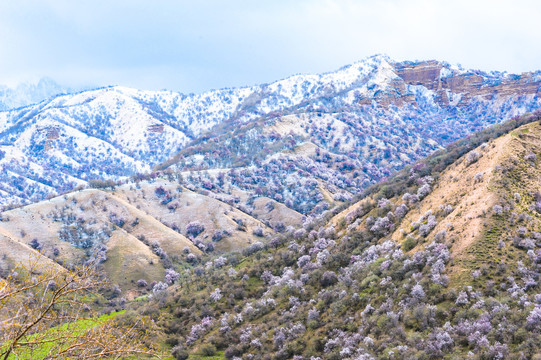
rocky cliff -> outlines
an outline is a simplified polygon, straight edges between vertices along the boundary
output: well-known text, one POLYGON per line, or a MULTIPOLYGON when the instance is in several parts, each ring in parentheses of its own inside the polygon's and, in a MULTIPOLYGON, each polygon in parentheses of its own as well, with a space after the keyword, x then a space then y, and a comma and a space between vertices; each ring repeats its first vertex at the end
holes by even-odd
POLYGON ((460 106, 470 102, 472 98, 477 97, 490 100, 496 97, 519 96, 539 96, 541 92, 541 73, 524 73, 520 75, 512 75, 497 73, 487 73, 472 70, 466 71, 441 62, 432 60, 417 63, 407 62, 393 63, 394 69, 400 79, 392 84, 396 94, 400 94, 399 100, 409 102, 414 101, 410 94, 404 93, 406 85, 421 86, 436 93, 436 99, 440 105, 449 105, 451 101, 460 106))

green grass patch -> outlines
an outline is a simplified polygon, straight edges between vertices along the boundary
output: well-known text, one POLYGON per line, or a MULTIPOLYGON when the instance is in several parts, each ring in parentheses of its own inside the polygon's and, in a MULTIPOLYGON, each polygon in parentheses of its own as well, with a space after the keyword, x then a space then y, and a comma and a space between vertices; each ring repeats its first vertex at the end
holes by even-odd
POLYGON ((206 356, 198 354, 190 354, 188 360, 221 360, 225 359, 225 356, 224 351, 217 351, 215 355, 210 356, 206 356))
MULTIPOLYGON (((123 311, 119 311, 94 318, 82 319, 72 323, 68 323, 51 328, 43 333, 35 334, 30 336, 26 339, 22 340, 26 342, 34 340, 38 338, 42 338, 42 342, 53 339, 63 332, 69 331, 70 336, 75 336, 83 334, 86 331, 99 324, 110 320, 125 312, 123 311)), ((45 343, 32 349, 21 348, 17 349, 17 355, 10 355, 8 359, 27 360, 38 360, 46 358, 50 350, 54 348, 57 344, 54 342, 45 343)), ((0 347, 1 350, 4 347, 0 347)))

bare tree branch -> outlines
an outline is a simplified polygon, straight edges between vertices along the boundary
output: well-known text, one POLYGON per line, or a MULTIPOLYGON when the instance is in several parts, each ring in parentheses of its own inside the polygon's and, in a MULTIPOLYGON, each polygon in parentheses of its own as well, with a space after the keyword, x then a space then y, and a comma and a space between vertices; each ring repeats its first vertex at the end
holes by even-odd
POLYGON ((40 262, 38 257, 27 266, 18 265, 5 279, 0 279, 0 359, 7 359, 11 356, 34 358, 32 354, 38 351, 47 353, 44 359, 74 359, 117 358, 131 354, 142 356, 157 356, 155 350, 147 346, 149 322, 142 318, 129 326, 121 324, 113 318, 101 319, 92 312, 86 302, 94 296, 97 290, 105 285, 93 266, 85 266, 71 270, 62 270, 39 267, 40 262), (86 316, 81 316, 86 309, 86 316))

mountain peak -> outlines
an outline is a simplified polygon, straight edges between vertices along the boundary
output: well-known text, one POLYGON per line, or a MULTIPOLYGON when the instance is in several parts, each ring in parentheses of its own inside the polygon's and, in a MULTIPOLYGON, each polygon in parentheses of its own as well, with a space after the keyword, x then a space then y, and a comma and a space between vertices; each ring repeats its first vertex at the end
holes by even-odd
POLYGON ((14 87, 10 87, 4 86, 0 87, 0 112, 23 107, 38 103, 44 100, 51 98, 60 94, 64 94, 72 92, 71 89, 61 86, 52 79, 48 77, 44 77, 35 82, 27 82, 21 83, 14 87))

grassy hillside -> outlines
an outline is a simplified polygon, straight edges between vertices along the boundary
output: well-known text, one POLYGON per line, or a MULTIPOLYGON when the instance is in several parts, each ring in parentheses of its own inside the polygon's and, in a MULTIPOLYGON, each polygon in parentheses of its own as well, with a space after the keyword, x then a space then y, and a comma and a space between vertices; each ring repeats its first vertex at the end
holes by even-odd
POLYGON ((234 206, 218 199, 209 192, 205 194, 193 192, 181 185, 181 180, 169 176, 141 181, 108 189, 90 189, 74 192, 42 202, 3 212, 0 223, 0 244, 4 244, 0 268, 6 270, 18 263, 27 262, 39 252, 47 256, 41 260, 54 266, 70 266, 94 261, 101 267, 110 282, 125 291, 124 296, 132 298, 146 291, 147 286, 137 285, 138 280, 144 280, 150 290, 156 282, 164 281, 166 269, 180 271, 191 264, 198 263, 201 257, 242 249, 265 242, 275 233, 267 224, 274 222, 290 225, 300 221, 301 215, 276 202, 269 208, 270 199, 259 198, 254 204, 253 211, 260 220, 234 206))
MULTIPOLYGON (((43 333, 34 334, 29 337, 28 341, 32 341, 38 339, 42 344, 33 348, 26 348, 16 353, 18 354, 9 356, 8 359, 27 360, 42 360, 50 358, 52 349, 59 345, 55 340, 60 334, 64 334, 68 328, 73 336, 77 336, 114 318, 123 312, 121 312, 108 314, 93 318, 84 319, 50 328, 43 333)), ((73 344, 69 344, 60 348, 61 351, 73 344)), ((0 351, 4 351, 3 345, 0 343, 0 351)))
POLYGON ((541 297, 539 289, 541 266, 541 199, 540 188, 541 126, 537 115, 523 117, 483 131, 405 169, 389 180, 372 188, 326 223, 306 222, 303 228, 289 230, 272 238, 264 247, 227 255, 185 272, 179 286, 166 290, 137 310, 158 317, 164 340, 181 359, 185 352, 211 355, 216 351, 223 351, 226 358, 267 359, 399 359, 516 359, 541 357, 541 297))

